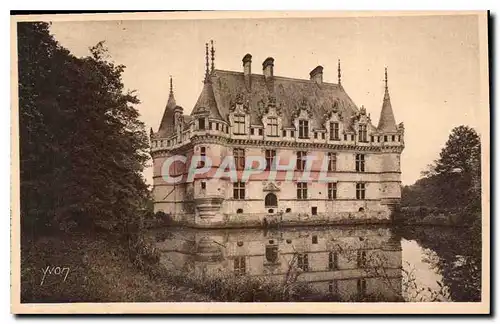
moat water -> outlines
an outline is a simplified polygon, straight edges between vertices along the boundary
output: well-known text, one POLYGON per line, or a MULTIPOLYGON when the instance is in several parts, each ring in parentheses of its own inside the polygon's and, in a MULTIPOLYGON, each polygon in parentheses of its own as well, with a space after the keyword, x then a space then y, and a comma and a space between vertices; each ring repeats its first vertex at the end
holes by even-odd
MULTIPOLYGON (((320 228, 314 227, 288 228, 269 230, 255 229, 207 230, 176 228, 165 228, 152 230, 148 233, 153 237, 160 252, 160 262, 168 272, 185 278, 185 284, 196 286, 198 290, 211 289, 196 281, 203 281, 210 276, 226 281, 226 285, 240 285, 242 281, 230 279, 243 277, 261 282, 274 282, 278 290, 287 287, 299 294, 293 300, 306 301, 406 301, 410 302, 445 301, 480 301, 481 273, 480 244, 468 228, 457 228, 420 226, 404 227, 374 226, 333 226, 320 228)), ((231 291, 248 289, 241 287, 225 287, 231 291)))

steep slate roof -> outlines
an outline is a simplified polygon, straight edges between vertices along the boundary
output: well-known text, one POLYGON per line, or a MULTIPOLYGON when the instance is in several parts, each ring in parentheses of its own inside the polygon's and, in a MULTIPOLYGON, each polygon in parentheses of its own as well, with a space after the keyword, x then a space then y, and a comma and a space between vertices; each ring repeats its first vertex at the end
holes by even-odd
POLYGON ((341 113, 347 130, 352 126, 351 117, 359 112, 358 108, 340 85, 324 82, 318 85, 315 81, 273 76, 271 83, 265 80, 264 75, 251 74, 251 91, 247 90, 243 72, 216 70, 210 75, 210 82, 206 83, 195 107, 193 113, 201 107, 209 105, 212 117, 227 121, 230 110, 231 104, 235 102, 238 95, 242 94, 249 103, 252 125, 263 125, 258 111, 261 101, 266 104, 270 94, 276 98, 276 104, 281 106, 283 127, 293 127, 293 117, 302 100, 306 99, 307 104, 311 107, 315 128, 324 128, 325 114, 333 110, 335 104, 341 113), (211 94, 215 100, 213 102, 211 94))
POLYGON ((165 108, 163 116, 157 134, 160 137, 164 137, 168 136, 174 132, 174 110, 176 106, 176 103, 173 92, 171 89, 169 96, 167 104, 165 108))
POLYGON ((222 119, 218 107, 218 105, 215 98, 211 80, 205 80, 203 89, 192 111, 191 115, 198 113, 205 109, 208 109, 210 113, 209 116, 218 119, 222 119))
POLYGON ((385 91, 382 108, 377 129, 382 132, 395 132, 397 131, 395 118, 393 112, 388 89, 387 82, 387 68, 385 74, 385 91))

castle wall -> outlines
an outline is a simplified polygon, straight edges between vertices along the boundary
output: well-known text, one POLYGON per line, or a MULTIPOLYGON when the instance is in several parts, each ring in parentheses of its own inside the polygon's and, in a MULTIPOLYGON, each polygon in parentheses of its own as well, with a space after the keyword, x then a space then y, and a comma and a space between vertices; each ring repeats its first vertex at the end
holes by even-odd
MULTIPOLYGON (((310 80, 274 79, 271 60, 265 71, 265 85, 259 82, 251 86, 252 74, 242 75, 241 79, 233 77, 236 72, 218 71, 205 77, 203 89, 190 117, 183 115, 183 109, 175 104, 172 87, 167 108, 173 111, 175 131, 165 132, 161 127, 157 134, 151 133, 151 154, 153 158, 153 186, 154 210, 167 212, 176 220, 201 227, 259 225, 263 220, 284 221, 292 224, 322 222, 326 224, 353 221, 389 221, 391 212, 400 202, 401 194, 400 156, 404 146, 404 126, 395 122, 386 81, 386 87, 379 126, 375 127, 364 107, 357 107, 339 84, 324 83, 317 92, 315 82, 323 83, 319 76, 310 80), (236 148, 244 150, 247 163, 253 157, 265 158, 267 150, 276 150, 279 170, 286 166, 292 172, 253 170, 257 164, 233 172, 223 172, 222 178, 216 176, 223 161, 234 154, 236 148), (304 171, 297 171, 297 152, 305 152, 309 158, 304 171), (245 182, 244 197, 233 197, 234 182, 245 182), (334 170, 327 172, 327 153, 335 153, 336 161, 334 170), (265 196, 270 193, 276 194, 278 206, 265 206, 265 196), (208 158, 206 164, 193 167, 192 158, 203 154, 208 158), (298 199, 298 182, 307 182, 307 195, 298 199), (336 182, 336 197, 329 198, 327 182, 336 182), (164 161, 175 156, 185 158, 185 161, 176 161, 167 169, 164 161), (182 180, 174 184, 168 181, 177 177, 182 180), (250 179, 241 177, 249 173, 248 169, 252 170, 250 179), (203 171, 193 177, 193 171, 203 171), (246 84, 236 84, 244 79, 246 84)), ((247 59, 245 71, 250 71, 247 59)), ((228 165, 229 169, 234 170, 234 165, 228 165)))

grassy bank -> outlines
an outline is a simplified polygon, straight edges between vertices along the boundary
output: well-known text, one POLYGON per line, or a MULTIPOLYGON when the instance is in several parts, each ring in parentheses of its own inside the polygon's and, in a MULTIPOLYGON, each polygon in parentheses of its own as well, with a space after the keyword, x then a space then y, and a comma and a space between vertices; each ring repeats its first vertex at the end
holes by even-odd
POLYGON ((128 253, 127 244, 107 234, 90 235, 81 233, 73 234, 61 234, 36 238, 23 238, 21 250, 21 302, 28 303, 93 302, 136 302, 211 301, 208 296, 196 293, 184 286, 174 285, 151 277, 142 273, 130 262, 128 253))

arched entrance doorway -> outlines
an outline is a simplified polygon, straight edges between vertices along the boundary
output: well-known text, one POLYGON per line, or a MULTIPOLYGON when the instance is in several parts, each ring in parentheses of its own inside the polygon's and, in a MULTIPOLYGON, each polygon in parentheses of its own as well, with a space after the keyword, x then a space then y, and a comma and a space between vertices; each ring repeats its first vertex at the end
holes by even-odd
POLYGON ((277 196, 273 193, 268 193, 265 197, 265 207, 268 208, 277 208, 278 206, 277 196))

